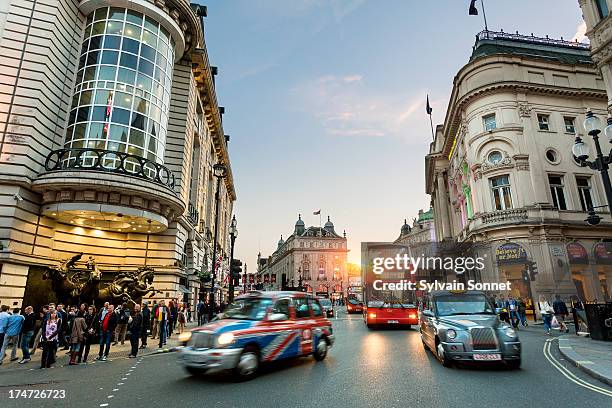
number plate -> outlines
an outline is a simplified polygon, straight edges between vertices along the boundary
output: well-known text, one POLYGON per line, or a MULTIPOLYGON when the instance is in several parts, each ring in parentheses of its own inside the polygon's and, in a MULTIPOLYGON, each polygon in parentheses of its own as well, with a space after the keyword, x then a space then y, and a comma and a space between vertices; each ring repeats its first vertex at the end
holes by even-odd
POLYGON ((479 361, 501 361, 501 355, 499 354, 474 354, 472 359, 479 361))
POLYGON ((388 320, 387 323, 390 324, 397 324, 400 322, 397 320, 388 320))

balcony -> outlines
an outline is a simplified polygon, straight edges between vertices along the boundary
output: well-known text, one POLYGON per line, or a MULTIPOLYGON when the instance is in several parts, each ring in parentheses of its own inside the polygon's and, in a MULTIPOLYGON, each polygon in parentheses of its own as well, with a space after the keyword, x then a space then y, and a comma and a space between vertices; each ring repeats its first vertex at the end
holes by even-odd
POLYGON ((527 219, 528 213, 526 209, 511 209, 486 213, 481 215, 483 225, 484 224, 497 223, 510 222, 514 222, 527 219))
POLYGON ((96 149, 60 149, 51 152, 47 157, 45 164, 45 170, 33 183, 33 188, 43 196, 43 215, 62 223, 92 228, 122 232, 153 233, 164 231, 174 218, 185 212, 185 205, 174 191, 175 178, 171 170, 163 165, 144 158, 120 152, 96 149))
POLYGON ((199 212, 196 208, 192 203, 189 203, 188 206, 187 220, 194 226, 198 227, 199 217, 199 212))

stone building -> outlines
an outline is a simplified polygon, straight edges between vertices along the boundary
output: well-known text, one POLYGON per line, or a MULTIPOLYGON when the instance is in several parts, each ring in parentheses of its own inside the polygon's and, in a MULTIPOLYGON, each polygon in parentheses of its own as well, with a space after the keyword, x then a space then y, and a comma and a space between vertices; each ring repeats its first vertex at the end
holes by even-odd
POLYGON ((40 283, 41 270, 82 252, 84 257, 93 256, 104 276, 149 264, 156 271, 154 287, 161 291, 154 297, 183 299, 194 302, 200 284, 196 272, 210 270, 214 221, 214 199, 216 184, 211 165, 221 162, 228 170, 220 188, 219 245, 222 260, 229 251, 227 231, 236 197, 222 121, 222 109, 217 104, 213 72, 208 59, 203 30, 205 8, 183 0, 143 0, 127 2, 116 0, 10 0, 0 2, 0 207, 0 302, 15 305, 34 301, 27 291, 40 283))
POLYGON ((415 244, 431 244, 436 242, 435 227, 433 212, 433 208, 430 208, 426 213, 421 209, 418 213, 418 217, 413 219, 412 225, 409 225, 405 219, 400 231, 400 236, 393 242, 406 245, 415 244))
POLYGON ((347 244, 346 233, 339 235, 329 217, 323 227, 306 227, 300 215, 295 225, 294 232, 285 239, 281 237, 273 254, 266 259, 258 255, 258 268, 257 275, 265 290, 277 290, 289 288, 298 288, 301 282, 304 291, 336 299, 345 296, 348 286, 347 263, 347 244))
POLYGON ((585 222, 588 207, 605 205, 605 194, 599 173, 581 166, 574 160, 571 149, 576 136, 586 135, 582 124, 587 108, 602 118, 606 113, 606 95, 604 82, 590 56, 588 45, 546 38, 484 31, 478 35, 469 62, 456 74, 444 124, 438 126, 426 160, 426 192, 431 195, 434 210, 435 234, 439 241, 472 244, 473 253, 486 258, 486 267, 477 278, 490 282, 511 281, 514 294, 537 300, 539 294, 560 294, 566 299, 575 296, 589 300, 610 298, 612 281, 612 225, 610 216, 605 207, 597 209, 603 221, 592 227, 585 222))

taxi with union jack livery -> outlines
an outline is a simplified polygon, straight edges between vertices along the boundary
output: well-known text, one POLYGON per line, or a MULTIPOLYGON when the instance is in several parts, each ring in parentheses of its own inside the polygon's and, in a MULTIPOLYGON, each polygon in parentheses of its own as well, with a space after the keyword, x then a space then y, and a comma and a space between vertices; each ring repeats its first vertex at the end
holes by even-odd
POLYGON ((235 376, 241 379, 249 379, 255 376, 261 364, 282 359, 311 355, 318 361, 322 361, 335 340, 331 322, 326 318, 324 310, 317 299, 307 293, 286 291, 254 291, 237 297, 218 318, 209 323, 182 334, 180 338, 184 346, 180 350, 180 361, 190 374, 212 373, 225 370, 232 370, 235 376))

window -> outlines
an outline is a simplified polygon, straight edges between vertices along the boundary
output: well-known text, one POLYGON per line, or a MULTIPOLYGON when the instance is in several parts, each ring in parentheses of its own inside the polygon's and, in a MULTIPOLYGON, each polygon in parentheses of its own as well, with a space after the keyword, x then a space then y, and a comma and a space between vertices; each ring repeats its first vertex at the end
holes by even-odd
POLYGON ((290 315, 289 309, 290 303, 290 299, 280 299, 278 300, 277 300, 272 309, 272 313, 280 313, 285 314, 289 319, 290 315))
POLYGON ((549 123, 549 115, 539 114, 537 116, 538 120, 539 130, 548 131, 550 130, 549 123))
POLYGON ((314 299, 310 299, 311 307, 313 311, 314 316, 317 317, 323 316, 323 312, 321 306, 318 301, 319 300, 314 299))
POLYGON ((310 311, 308 303, 308 299, 305 297, 298 297, 294 299, 296 315, 296 318, 309 318, 310 316, 310 311))
POLYGON ((580 199, 581 207, 583 211, 588 211, 589 209, 594 207, 591 190, 590 177, 582 176, 576 176, 576 182, 578 187, 578 191, 580 199))
POLYGON ((483 117, 484 127, 485 131, 491 131, 495 129, 496 129, 496 119, 495 114, 490 114, 483 117))
POLYGON ((563 177, 556 175, 549 175, 548 179, 554 207, 560 210, 567 210, 567 206, 566 201, 564 196, 564 192, 563 177))
POLYGON ((551 149, 548 149, 546 152, 546 159, 550 162, 554 164, 558 162, 558 156, 555 150, 551 149))
POLYGON ((601 19, 602 19, 608 16, 609 12, 608 6, 607 5, 606 0, 595 0, 595 3, 598 14, 600 18, 601 19))
POLYGON ((564 117, 565 132, 568 133, 574 134, 576 133, 575 128, 575 118, 571 117, 564 117))
POLYGON ((488 163, 495 165, 501 162, 502 158, 503 158, 501 153, 498 151, 494 151, 490 153, 489 154, 487 160, 490 162, 488 163))
POLYGON ((504 210, 512 208, 512 201, 510 184, 508 175, 504 175, 491 179, 491 186, 493 195, 494 205, 495 210, 504 210))

